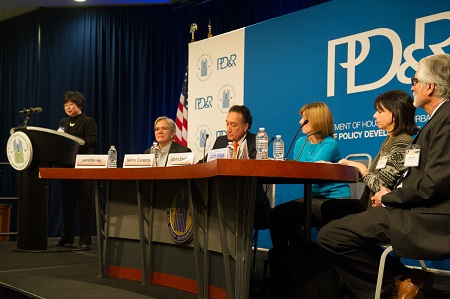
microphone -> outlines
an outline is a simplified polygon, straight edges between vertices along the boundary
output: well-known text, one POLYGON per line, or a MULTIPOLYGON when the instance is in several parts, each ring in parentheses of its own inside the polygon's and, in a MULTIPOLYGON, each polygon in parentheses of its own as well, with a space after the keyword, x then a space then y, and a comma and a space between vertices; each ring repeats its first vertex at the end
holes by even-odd
POLYGON ((269 140, 268 145, 269 146, 271 142, 273 142, 275 138, 273 137, 269 140))
POLYGON ((204 146, 203 155, 204 153, 203 163, 204 163, 206 158, 205 154, 206 146, 206 142, 209 137, 209 134, 206 134, 205 137, 204 146))
POLYGON ((298 155, 296 160, 297 162, 300 157, 306 143, 306 142, 310 136, 312 136, 318 134, 322 134, 322 131, 320 130, 318 131, 317 131, 308 135, 307 136, 298 155))
POLYGON ((307 118, 300 126, 295 135, 292 141, 285 157, 285 160, 287 160, 288 156, 289 153, 298 134, 300 130, 304 125, 308 124, 309 120, 307 118))
POLYGON ((34 113, 40 113, 42 112, 42 108, 41 107, 31 108, 31 107, 27 109, 25 107, 23 110, 19 111, 19 115, 30 115, 34 113))

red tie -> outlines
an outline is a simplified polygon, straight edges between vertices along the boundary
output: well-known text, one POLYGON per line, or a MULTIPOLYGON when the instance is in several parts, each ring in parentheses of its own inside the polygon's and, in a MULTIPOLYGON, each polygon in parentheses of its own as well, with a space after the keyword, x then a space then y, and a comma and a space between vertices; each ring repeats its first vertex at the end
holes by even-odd
POLYGON ((234 142, 234 152, 233 159, 236 159, 238 151, 239 144, 238 142, 234 142))

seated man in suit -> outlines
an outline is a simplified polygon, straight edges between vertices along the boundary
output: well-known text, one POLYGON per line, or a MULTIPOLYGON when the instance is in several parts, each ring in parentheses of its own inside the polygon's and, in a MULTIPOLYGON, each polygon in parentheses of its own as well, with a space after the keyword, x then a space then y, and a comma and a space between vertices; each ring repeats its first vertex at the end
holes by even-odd
MULTIPOLYGON (((245 152, 247 153, 249 159, 256 159, 256 135, 248 131, 251 127, 252 123, 252 117, 249 110, 246 106, 234 105, 229 110, 226 120, 226 129, 227 135, 224 135, 217 138, 213 146, 213 149, 226 148, 229 142, 237 143, 235 153, 236 159, 240 159, 245 158, 245 152), (242 148, 246 145, 247 148, 242 148)), ((257 184, 255 208, 254 227, 256 229, 267 229, 269 224, 270 204, 262 185, 257 184)), ((200 162, 206 161, 206 157, 199 161, 200 162)))
MULTIPOLYGON (((176 131, 176 126, 175 122, 171 119, 165 116, 160 116, 162 117, 158 117, 154 123, 154 129, 155 139, 158 143, 159 153, 157 160, 157 166, 163 167, 167 165, 168 155, 171 153, 180 153, 191 152, 191 149, 184 146, 173 141, 174 136, 176 131)), ((149 154, 151 149, 152 148, 148 148, 143 154, 149 154)))
MULTIPOLYGON (((408 168, 392 190, 382 187, 372 198, 372 208, 358 214, 353 214, 329 223, 320 230, 317 239, 318 244, 325 252, 334 267, 356 298, 373 298, 375 291, 380 257, 383 251, 379 243, 391 243, 397 255, 408 258, 438 260, 450 257, 450 236, 449 232, 450 206, 450 156, 448 152, 448 143, 450 139, 450 54, 439 54, 426 57, 419 61, 417 71, 411 81, 415 107, 423 108, 430 117, 429 121, 424 125, 414 140, 410 152, 406 151, 405 164, 408 168)), ((404 266, 398 259, 388 256, 386 260, 382 293, 397 292, 397 298, 422 298, 432 287, 432 276, 420 270, 412 271, 404 266)))

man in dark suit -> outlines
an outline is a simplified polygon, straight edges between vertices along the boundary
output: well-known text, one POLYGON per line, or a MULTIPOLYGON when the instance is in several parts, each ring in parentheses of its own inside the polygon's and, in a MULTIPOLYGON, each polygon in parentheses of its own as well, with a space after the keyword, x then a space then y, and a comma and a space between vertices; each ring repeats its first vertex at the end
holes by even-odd
MULTIPOLYGON (((249 133, 252 123, 252 117, 248 108, 243 105, 234 105, 229 110, 226 120, 226 129, 227 135, 219 136, 216 140, 213 146, 213 149, 225 148, 229 142, 235 143, 235 155, 237 159, 248 158, 244 156, 246 151, 249 159, 256 159, 256 135, 250 132, 249 133), (244 147, 246 143, 246 150, 244 147)), ((256 191, 255 213, 254 220, 254 229, 267 229, 268 227, 270 211, 270 204, 262 185, 258 184, 256 191)))
MULTIPOLYGON (((376 284, 379 262, 383 250, 379 243, 390 243, 399 256, 417 259, 442 259, 450 257, 450 158, 448 145, 450 141, 450 54, 441 54, 424 58, 419 62, 416 74, 411 80, 415 106, 423 108, 430 116, 430 120, 423 127, 412 144, 415 154, 407 155, 405 159, 409 168, 400 182, 398 187, 391 191, 385 187, 372 197, 373 208, 361 213, 348 216, 331 222, 320 230, 317 240, 318 244, 326 253, 334 267, 357 298, 373 298, 376 284)), ((397 291, 397 298, 417 298, 416 294, 425 293, 432 285, 432 278, 429 273, 418 270, 412 271, 404 266, 398 259, 387 256, 383 286, 383 291, 397 291)))
MULTIPOLYGON (((165 116, 160 116, 162 117, 158 117, 154 123, 154 129, 155 139, 158 144, 159 153, 157 160, 157 166, 167 166, 168 156, 171 153, 180 153, 191 152, 191 149, 175 142, 173 140, 176 130, 176 126, 175 122, 171 119, 165 116)), ((145 150, 144 154, 149 154, 151 150, 151 147, 145 150)))

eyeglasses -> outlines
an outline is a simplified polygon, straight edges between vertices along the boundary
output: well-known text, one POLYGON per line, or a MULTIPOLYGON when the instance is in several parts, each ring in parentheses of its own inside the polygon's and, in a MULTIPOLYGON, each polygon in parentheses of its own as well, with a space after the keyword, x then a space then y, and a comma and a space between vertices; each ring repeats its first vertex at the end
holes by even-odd
POLYGON ((155 127, 154 130, 155 131, 163 130, 164 131, 170 130, 170 128, 168 127, 155 127))
POLYGON ((412 87, 413 86, 415 86, 419 81, 416 77, 412 77, 411 80, 412 87))

